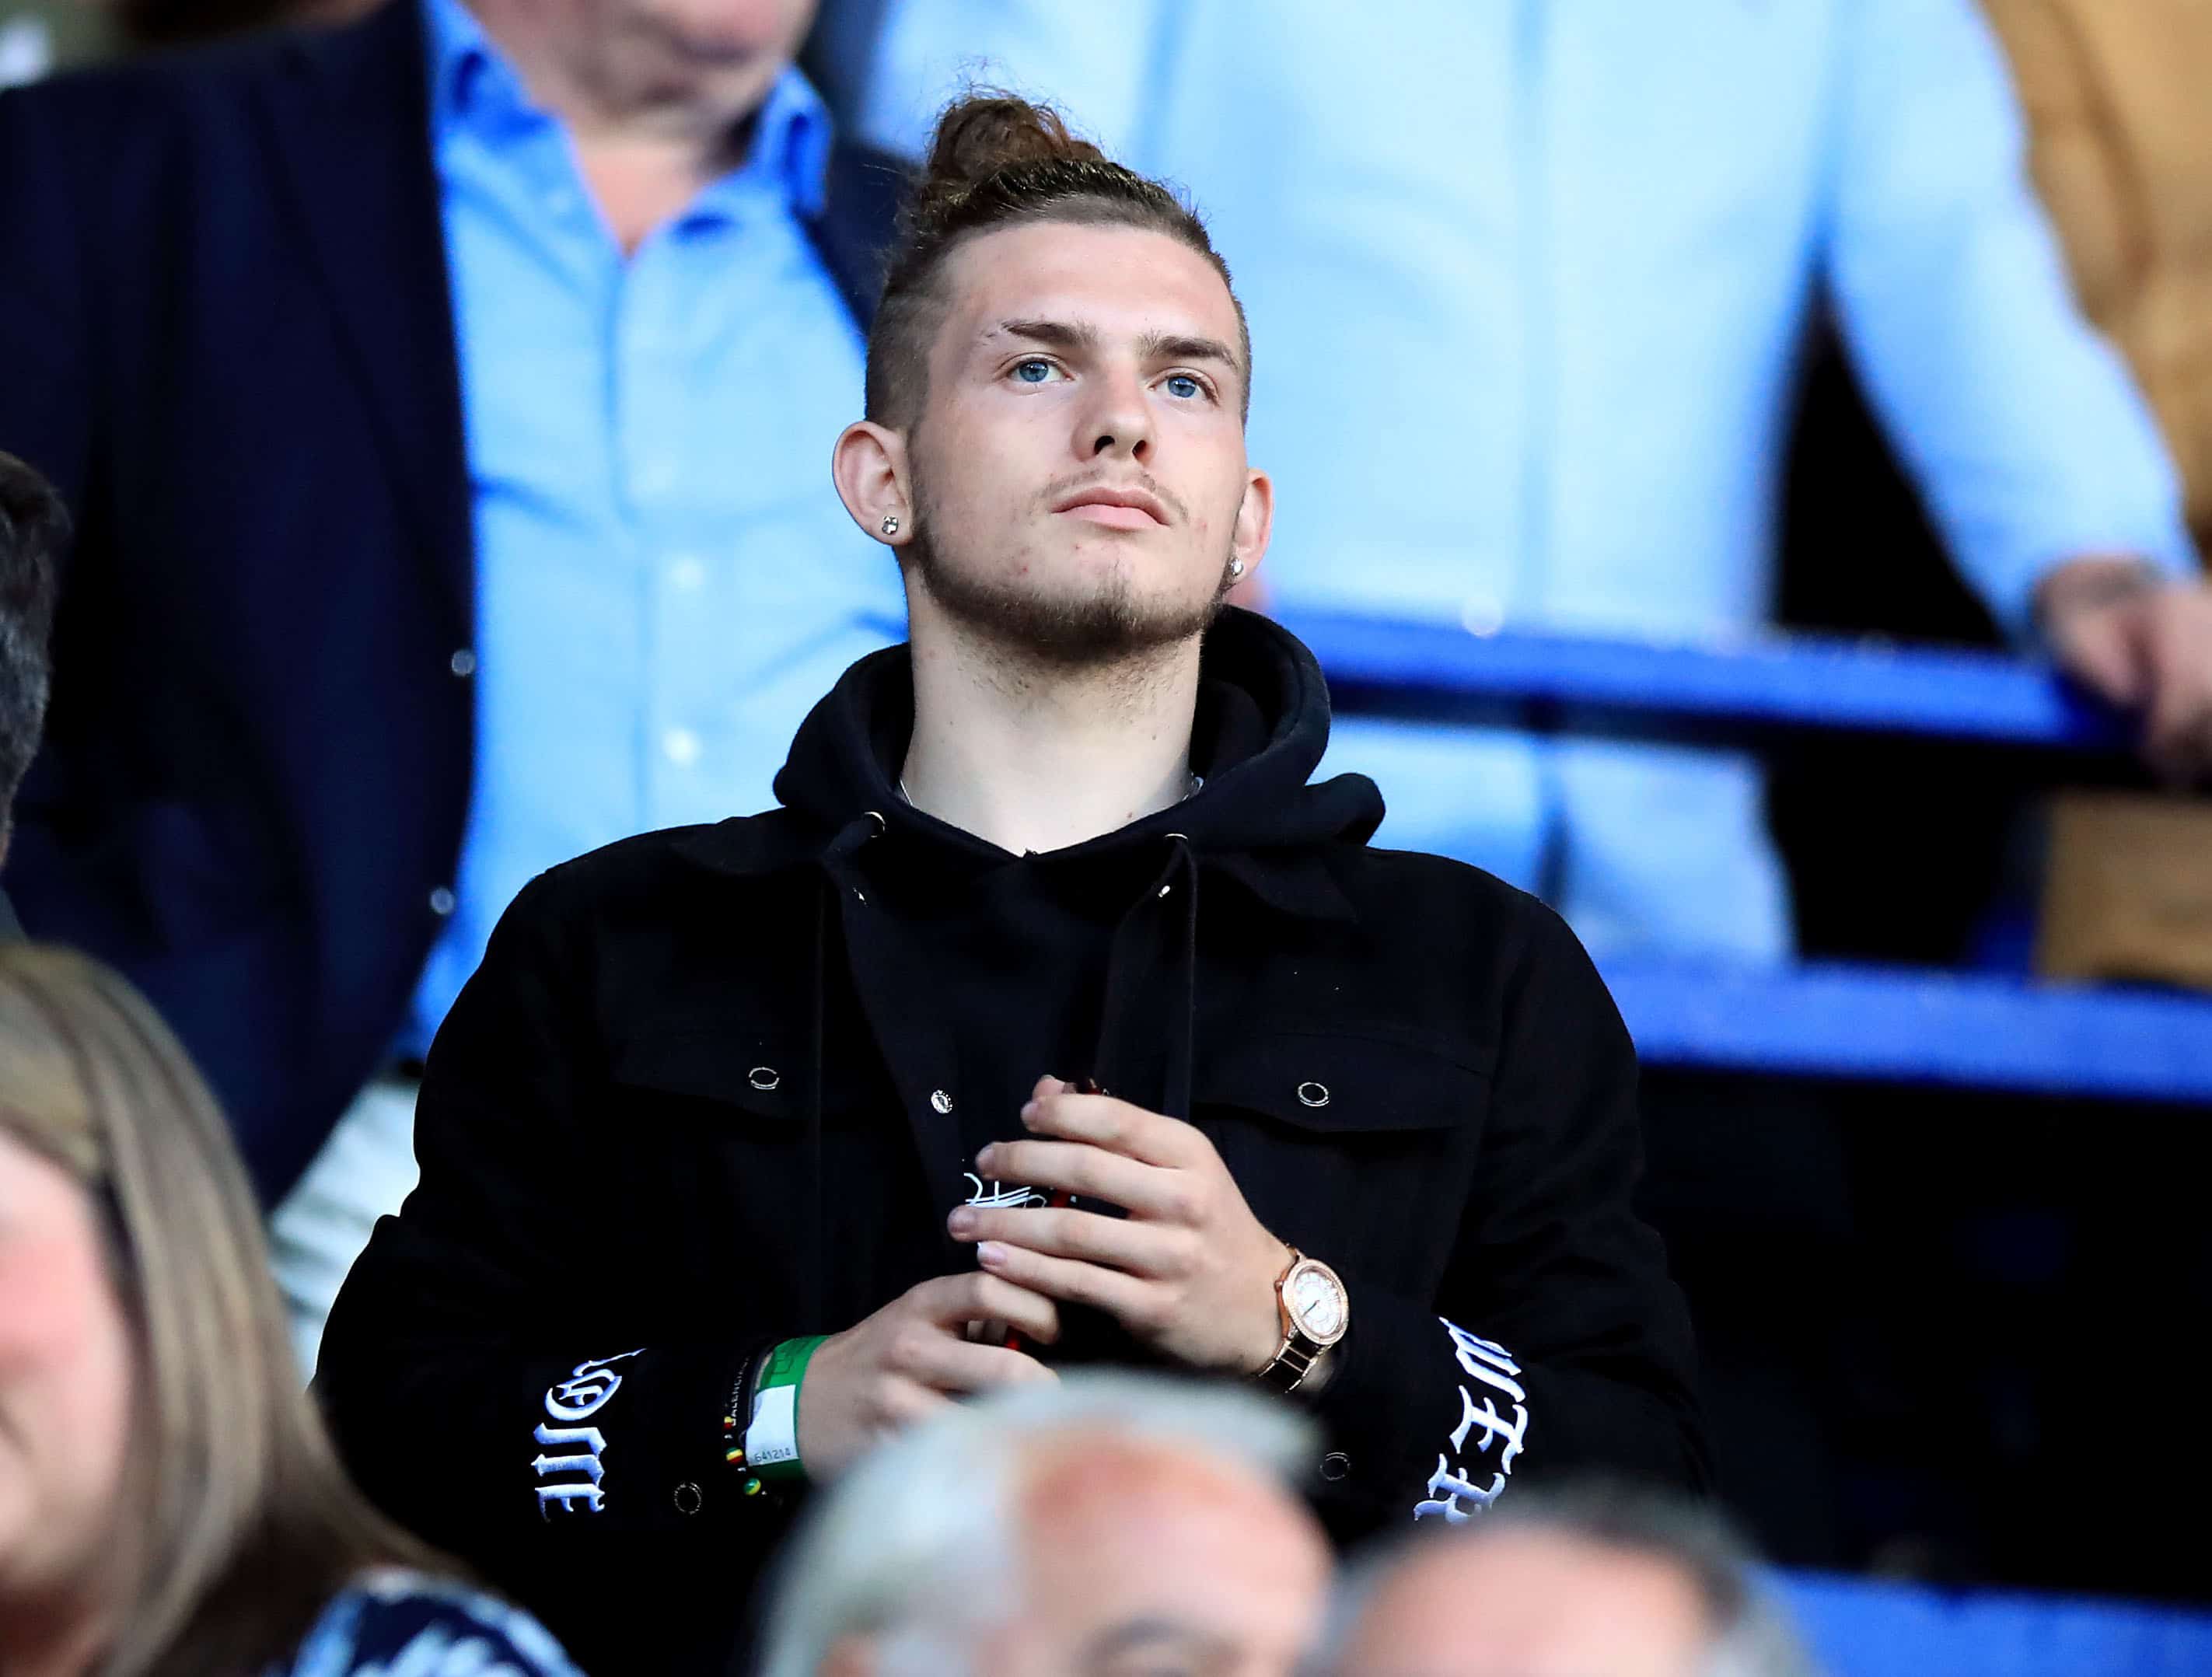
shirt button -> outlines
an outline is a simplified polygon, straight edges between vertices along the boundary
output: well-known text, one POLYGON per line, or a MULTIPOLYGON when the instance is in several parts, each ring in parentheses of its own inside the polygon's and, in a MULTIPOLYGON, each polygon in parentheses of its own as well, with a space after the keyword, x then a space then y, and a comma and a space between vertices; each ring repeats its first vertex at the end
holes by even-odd
POLYGON ((1498 634, 1503 626, 1504 616, 1502 604, 1495 596, 1476 595, 1464 600, 1461 615, 1463 628, 1471 634, 1481 637, 1488 637, 1498 634))
POLYGON ((702 561, 692 555, 684 554, 672 558, 668 568, 668 578, 672 586, 684 592, 696 591, 702 586, 706 579, 706 568, 702 561))
POLYGON ((477 657, 471 649, 464 647, 453 652, 449 660, 449 667, 453 675, 460 678, 466 678, 473 675, 477 666, 477 657))
POLYGON ((697 760, 701 753, 701 743, 697 736, 689 729, 675 728, 668 731, 663 737, 663 750, 669 760, 679 766, 689 766, 697 760))
POLYGON ((449 917, 455 910, 458 902, 454 893, 449 887, 441 886, 432 890, 428 895, 428 907, 433 914, 441 918, 449 917))
POLYGON ((1319 1465, 1319 1472, 1323 1480, 1332 1482, 1340 1481, 1349 1475, 1352 1463, 1348 1455, 1342 1452, 1331 1452, 1323 1457, 1319 1465))

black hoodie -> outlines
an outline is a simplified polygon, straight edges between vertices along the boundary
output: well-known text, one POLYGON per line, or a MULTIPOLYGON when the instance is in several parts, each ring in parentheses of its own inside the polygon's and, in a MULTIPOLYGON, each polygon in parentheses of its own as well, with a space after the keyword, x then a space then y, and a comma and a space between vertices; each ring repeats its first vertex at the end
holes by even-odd
POLYGON ((1017 856, 912 807, 896 778, 912 728, 912 684, 907 649, 896 647, 858 665, 802 728, 775 789, 781 802, 832 831, 873 811, 858 849, 833 848, 832 873, 847 887, 869 890, 884 913, 848 917, 851 959, 896 969, 898 999, 878 1028, 898 1041, 895 1059, 927 1055, 927 1032, 950 1038, 969 1149, 1019 1132, 1017 1112, 1039 1074, 1091 1078, 1116 1095, 1179 1118, 1190 1115, 1197 924, 1209 874, 1254 854, 1365 841, 1381 822, 1383 804, 1371 782, 1357 775, 1309 785, 1328 740, 1327 695, 1304 649, 1279 632, 1242 633, 1240 625, 1211 637, 1203 664, 1191 751, 1195 787, 1183 801, 1115 831, 1048 854, 1017 856))
MULTIPOLYGON (((333 1314, 318 1381, 351 1467, 372 1496, 537 1608, 590 1669, 702 1671, 738 1635, 733 1582, 750 1577, 789 1516, 791 1498, 746 1494, 720 1461, 720 1419, 743 1358, 766 1342, 845 1328, 922 1280, 973 1263, 943 1230, 976 1145, 1013 1129, 1017 1096, 1040 1072, 1092 1075, 1118 1095, 1192 1121, 1213 1141, 1262 1224, 1345 1276, 1354 1324, 1313 1407, 1324 1435, 1305 1486, 1338 1535, 1473 1514, 1523 1479, 1593 1465, 1701 1486, 1688 1329, 1656 1240, 1628 1209, 1638 1161, 1632 1045, 1572 934, 1537 902, 1463 865, 1367 847, 1382 805, 1364 778, 1307 784, 1328 738, 1327 692, 1306 649, 1266 619, 1228 612, 1207 637, 1188 799, 1109 835, 1048 855, 1017 858, 913 810, 894 779, 912 726, 910 671, 902 648, 856 664, 801 727, 769 815, 631 839, 544 875, 518 896, 433 1048, 417 1119, 422 1186, 357 1264, 333 1314)), ((1134 1358, 1130 1342, 1097 1322, 1054 1355, 1134 1358)))

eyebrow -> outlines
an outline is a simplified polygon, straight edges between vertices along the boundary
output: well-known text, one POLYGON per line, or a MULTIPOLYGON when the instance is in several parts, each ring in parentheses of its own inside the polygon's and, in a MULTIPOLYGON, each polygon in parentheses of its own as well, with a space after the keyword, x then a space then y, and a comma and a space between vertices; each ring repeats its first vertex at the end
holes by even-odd
MULTIPOLYGON (((1212 361, 1241 375, 1243 370, 1236 352, 1222 341, 1206 337, 1153 331, 1145 335, 1139 346, 1141 357, 1147 361, 1212 361)), ((1102 342, 1096 328, 1089 325, 1040 319, 1012 319, 1000 321, 985 336, 1006 335, 1067 351, 1095 351, 1102 342)))

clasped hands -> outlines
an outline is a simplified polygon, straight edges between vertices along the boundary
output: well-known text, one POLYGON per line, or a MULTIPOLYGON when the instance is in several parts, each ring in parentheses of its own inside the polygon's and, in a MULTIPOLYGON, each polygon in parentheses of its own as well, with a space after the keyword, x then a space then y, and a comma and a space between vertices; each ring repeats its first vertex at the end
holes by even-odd
POLYGON ((1254 1375, 1273 1358, 1282 1340, 1275 1284, 1289 1261, 1289 1249, 1259 1224, 1210 1140, 1192 1125, 1103 1095, 1079 1094, 1049 1076, 1040 1079, 1020 1115, 1027 1135, 984 1148, 975 1168, 994 1179, 1115 1205, 1127 1213, 1120 1218, 1079 1207, 957 1208, 947 1221, 955 1239, 976 1245, 981 1271, 923 1282, 816 1350, 800 1394, 797 1419, 800 1457, 811 1478, 831 1479, 875 1442, 926 1416, 957 1395, 1056 1377, 1033 1356, 972 1333, 978 1322, 1011 1328, 1041 1346, 1058 1340, 1060 1302, 1097 1307, 1164 1356, 1191 1368, 1254 1375))
POLYGON ((1289 1249, 1259 1223, 1210 1140, 1194 1126, 1106 1096, 1079 1094, 1049 1076, 1041 1079, 1020 1115, 1028 1136, 991 1145, 976 1156, 977 1171, 996 1180, 1110 1204, 1127 1212, 1121 1218, 1081 1208, 961 1206, 947 1220, 954 1238, 975 1243, 982 1270, 1046 1297, 1104 1310, 1141 1342, 1189 1368, 1255 1374, 1272 1359, 1282 1340, 1274 1284, 1289 1262, 1289 1249))

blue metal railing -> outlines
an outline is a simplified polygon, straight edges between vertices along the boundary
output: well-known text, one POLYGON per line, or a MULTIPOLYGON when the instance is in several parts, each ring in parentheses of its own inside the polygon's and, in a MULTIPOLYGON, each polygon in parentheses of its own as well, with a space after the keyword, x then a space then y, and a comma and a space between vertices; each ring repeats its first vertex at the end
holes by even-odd
POLYGON ((1901 647, 1829 638, 1766 635, 1733 647, 1696 647, 1517 631, 1480 635, 1452 624, 1320 613, 1284 613, 1282 619, 1319 657, 1342 709, 1378 709, 1547 731, 1617 732, 1636 737, 1759 746, 1796 732, 1863 733, 2113 756, 2129 750, 2125 721, 2084 696, 2046 666, 1978 651, 1901 647))
MULTIPOLYGON (((1479 635, 1456 625, 1285 611, 1282 619, 1320 658, 1339 707, 1537 730, 1764 748, 1806 733, 1848 734, 2050 754, 2054 774, 2122 758, 2130 745, 2125 721, 2081 696, 2048 667, 1992 654, 1770 635, 1735 648, 1680 647, 1522 632, 1479 635)), ((1762 971, 1699 963, 1613 961, 1605 974, 1647 1063, 1681 1067, 2212 1105, 2212 999, 2152 991, 2024 982, 2002 977, 1834 963, 1762 971)))
POLYGON ((2212 1613, 2196 1608, 1992 1590, 1960 1591, 1801 1571, 1776 1577, 1778 1591, 1823 1666, 1838 1677, 2197 1677, 2212 1669, 2212 1613))

